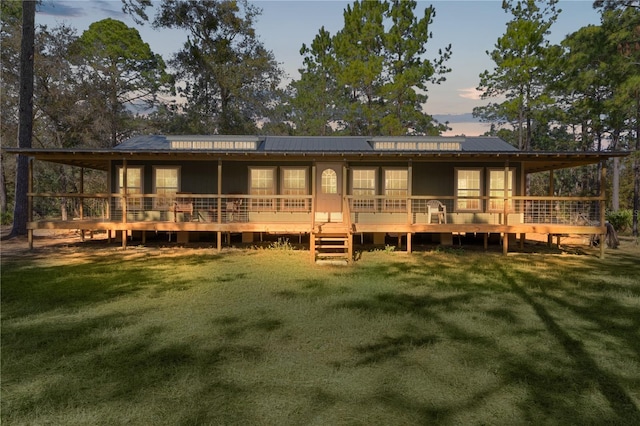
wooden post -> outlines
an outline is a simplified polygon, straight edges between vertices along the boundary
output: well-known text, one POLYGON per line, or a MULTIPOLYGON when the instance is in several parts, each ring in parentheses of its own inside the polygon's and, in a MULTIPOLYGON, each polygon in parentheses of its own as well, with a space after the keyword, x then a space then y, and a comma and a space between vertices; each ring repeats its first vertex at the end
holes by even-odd
POLYGON ((123 158, 123 176, 121 184, 122 184, 122 192, 123 194, 121 198, 122 208, 122 223, 127 223, 127 186, 128 182, 127 173, 127 160, 123 158))
POLYGON ((28 180, 27 213, 28 227, 27 225, 28 244, 30 250, 33 250, 33 230, 31 224, 33 221, 33 180, 34 174, 33 169, 34 167, 33 162, 33 158, 29 158, 28 163, 28 180))
MULTIPOLYGON (((552 170, 550 171, 549 184, 549 189, 548 193, 549 197, 553 197, 554 193, 554 171, 552 170)), ((550 249, 551 248, 553 244, 553 236, 552 234, 548 234, 547 239, 547 245, 550 249)))
MULTIPOLYGON (((600 185, 600 213, 599 211, 601 229, 606 229, 605 225, 606 217, 606 193, 605 189, 606 175, 606 165, 605 161, 601 161, 600 185)), ((601 232, 600 237, 600 258, 604 260, 605 254, 606 234, 601 232)))
MULTIPOLYGON (((509 162, 508 159, 505 163, 504 175, 503 190, 503 217, 504 215, 503 224, 508 227, 508 216, 509 212, 508 203, 510 202, 510 198, 508 192, 509 187, 510 183, 508 179, 509 175, 509 162)), ((505 231, 503 234, 503 253, 505 256, 508 252, 508 244, 509 234, 505 231)))
POLYGON ((409 233, 407 233, 407 252, 408 254, 412 253, 412 235, 409 231, 409 233))
MULTIPOLYGON (((79 190, 80 194, 84 194, 84 168, 80 168, 80 175, 79 190)), ((84 207, 84 198, 82 197, 80 198, 79 211, 79 219, 82 221, 84 218, 83 205, 84 207)), ((80 230, 81 236, 81 241, 85 242, 85 231, 86 230, 82 229, 80 230)))
POLYGON ((222 160, 220 159, 218 160, 217 175, 217 197, 218 195, 217 202, 217 218, 218 218, 217 222, 218 224, 222 223, 222 196, 221 198, 222 192, 222 160))
POLYGON ((315 240, 315 225, 316 203, 316 167, 315 162, 311 168, 311 219, 310 242, 310 251, 311 261, 315 263, 315 253, 316 249, 315 240))
MULTIPOLYGON (((408 167, 407 191, 407 215, 408 213, 407 220, 408 225, 412 225, 414 221, 413 219, 412 206, 412 167, 412 162, 413 161, 409 160, 408 167)), ((409 252, 409 237, 407 240, 408 250, 409 252)), ((446 217, 445 220, 446 222, 446 217)))

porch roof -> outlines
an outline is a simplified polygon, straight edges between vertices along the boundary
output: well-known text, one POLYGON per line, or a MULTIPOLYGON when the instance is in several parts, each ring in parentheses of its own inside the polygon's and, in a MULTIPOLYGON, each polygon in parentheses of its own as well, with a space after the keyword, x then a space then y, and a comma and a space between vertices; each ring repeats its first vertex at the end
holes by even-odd
POLYGON ((335 136, 319 137, 265 136, 203 136, 199 135, 169 136, 150 135, 134 137, 111 149, 57 149, 9 148, 4 150, 9 153, 27 155, 40 160, 100 170, 108 170, 110 162, 126 160, 177 161, 245 160, 273 158, 281 160, 328 160, 416 162, 442 161, 476 163, 493 163, 522 162, 527 173, 574 167, 597 163, 608 158, 627 156, 629 152, 556 152, 520 151, 499 138, 491 137, 444 137, 422 136, 387 137, 363 137, 335 136), (193 145, 184 145, 188 140, 193 145))

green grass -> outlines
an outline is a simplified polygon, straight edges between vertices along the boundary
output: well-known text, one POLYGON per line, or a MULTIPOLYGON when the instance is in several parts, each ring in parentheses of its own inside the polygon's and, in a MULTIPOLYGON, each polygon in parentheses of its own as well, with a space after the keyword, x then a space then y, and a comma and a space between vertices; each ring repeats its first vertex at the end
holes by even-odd
POLYGON ((619 252, 609 251, 605 260, 583 255, 519 254, 506 257, 499 254, 459 250, 406 254, 380 251, 367 253, 352 267, 311 266, 307 251, 260 250, 200 251, 169 257, 158 249, 103 250, 83 260, 68 263, 70 256, 2 261, 2 424, 112 425, 117 424, 189 425, 212 424, 307 425, 512 424, 640 424, 640 254, 637 247, 619 252))

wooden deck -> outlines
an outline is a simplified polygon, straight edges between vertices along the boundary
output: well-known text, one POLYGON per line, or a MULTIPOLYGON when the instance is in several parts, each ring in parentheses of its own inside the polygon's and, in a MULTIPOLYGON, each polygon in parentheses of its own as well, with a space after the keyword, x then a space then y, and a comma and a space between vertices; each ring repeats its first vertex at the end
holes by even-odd
MULTIPOLYGON (((126 198, 119 194, 29 194, 32 201, 38 197, 53 198, 78 206, 73 211, 79 216, 70 220, 55 219, 32 220, 28 224, 31 248, 33 230, 44 229, 75 230, 83 232, 99 231, 118 232, 128 236, 133 232, 141 232, 144 239, 147 232, 164 232, 180 234, 183 241, 188 241, 189 233, 216 233, 218 250, 222 248, 222 235, 242 233, 249 239, 252 233, 308 235, 311 241, 324 238, 322 228, 328 224, 315 222, 323 215, 316 214, 312 196, 304 196, 303 209, 287 210, 285 201, 299 201, 300 197, 289 199, 283 196, 274 197, 272 201, 264 203, 264 198, 253 198, 248 195, 189 194, 192 204, 186 207, 158 209, 158 195, 144 194, 126 198), (242 209, 232 210, 224 206, 241 200, 242 209), (272 207, 264 209, 265 204, 272 207)), ((511 210, 466 212, 456 211, 454 197, 439 197, 447 207, 446 213, 434 218, 424 206, 429 196, 411 196, 401 199, 386 199, 377 195, 370 201, 344 196, 341 224, 331 224, 345 228, 340 237, 351 241, 355 235, 374 234, 379 241, 381 235, 403 235, 406 239, 407 252, 411 252, 411 239, 417 234, 435 234, 443 244, 451 244, 453 235, 470 234, 500 234, 505 255, 508 250, 509 235, 546 234, 550 236, 567 234, 604 236, 606 228, 602 226, 604 214, 601 198, 517 197, 501 200, 511 210), (367 210, 358 209, 357 205, 367 205, 367 210), (393 210, 384 207, 393 205, 393 210)), ((348 243, 345 250, 350 256, 353 251, 348 243)), ((482 202, 487 206, 494 200, 487 198, 482 202)), ((165 206, 175 205, 163 199, 165 206)), ((124 247, 128 238, 121 238, 124 247)))

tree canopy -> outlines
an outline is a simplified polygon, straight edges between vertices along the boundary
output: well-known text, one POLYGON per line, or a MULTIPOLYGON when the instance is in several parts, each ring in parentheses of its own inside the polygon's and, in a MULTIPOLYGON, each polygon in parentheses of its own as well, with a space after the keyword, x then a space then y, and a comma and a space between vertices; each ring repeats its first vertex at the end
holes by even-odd
POLYGON ((445 127, 436 123, 423 111, 428 95, 428 84, 439 84, 450 70, 444 65, 451 55, 451 45, 439 50, 435 59, 426 59, 428 41, 432 38, 429 29, 436 12, 432 7, 426 8, 420 17, 416 15, 416 1, 356 1, 344 10, 344 28, 332 36, 322 27, 310 46, 303 45, 301 51, 304 61, 300 79, 293 82, 292 116, 297 132, 304 134, 310 130, 320 131, 322 135, 332 129, 354 135, 439 134, 445 127))

